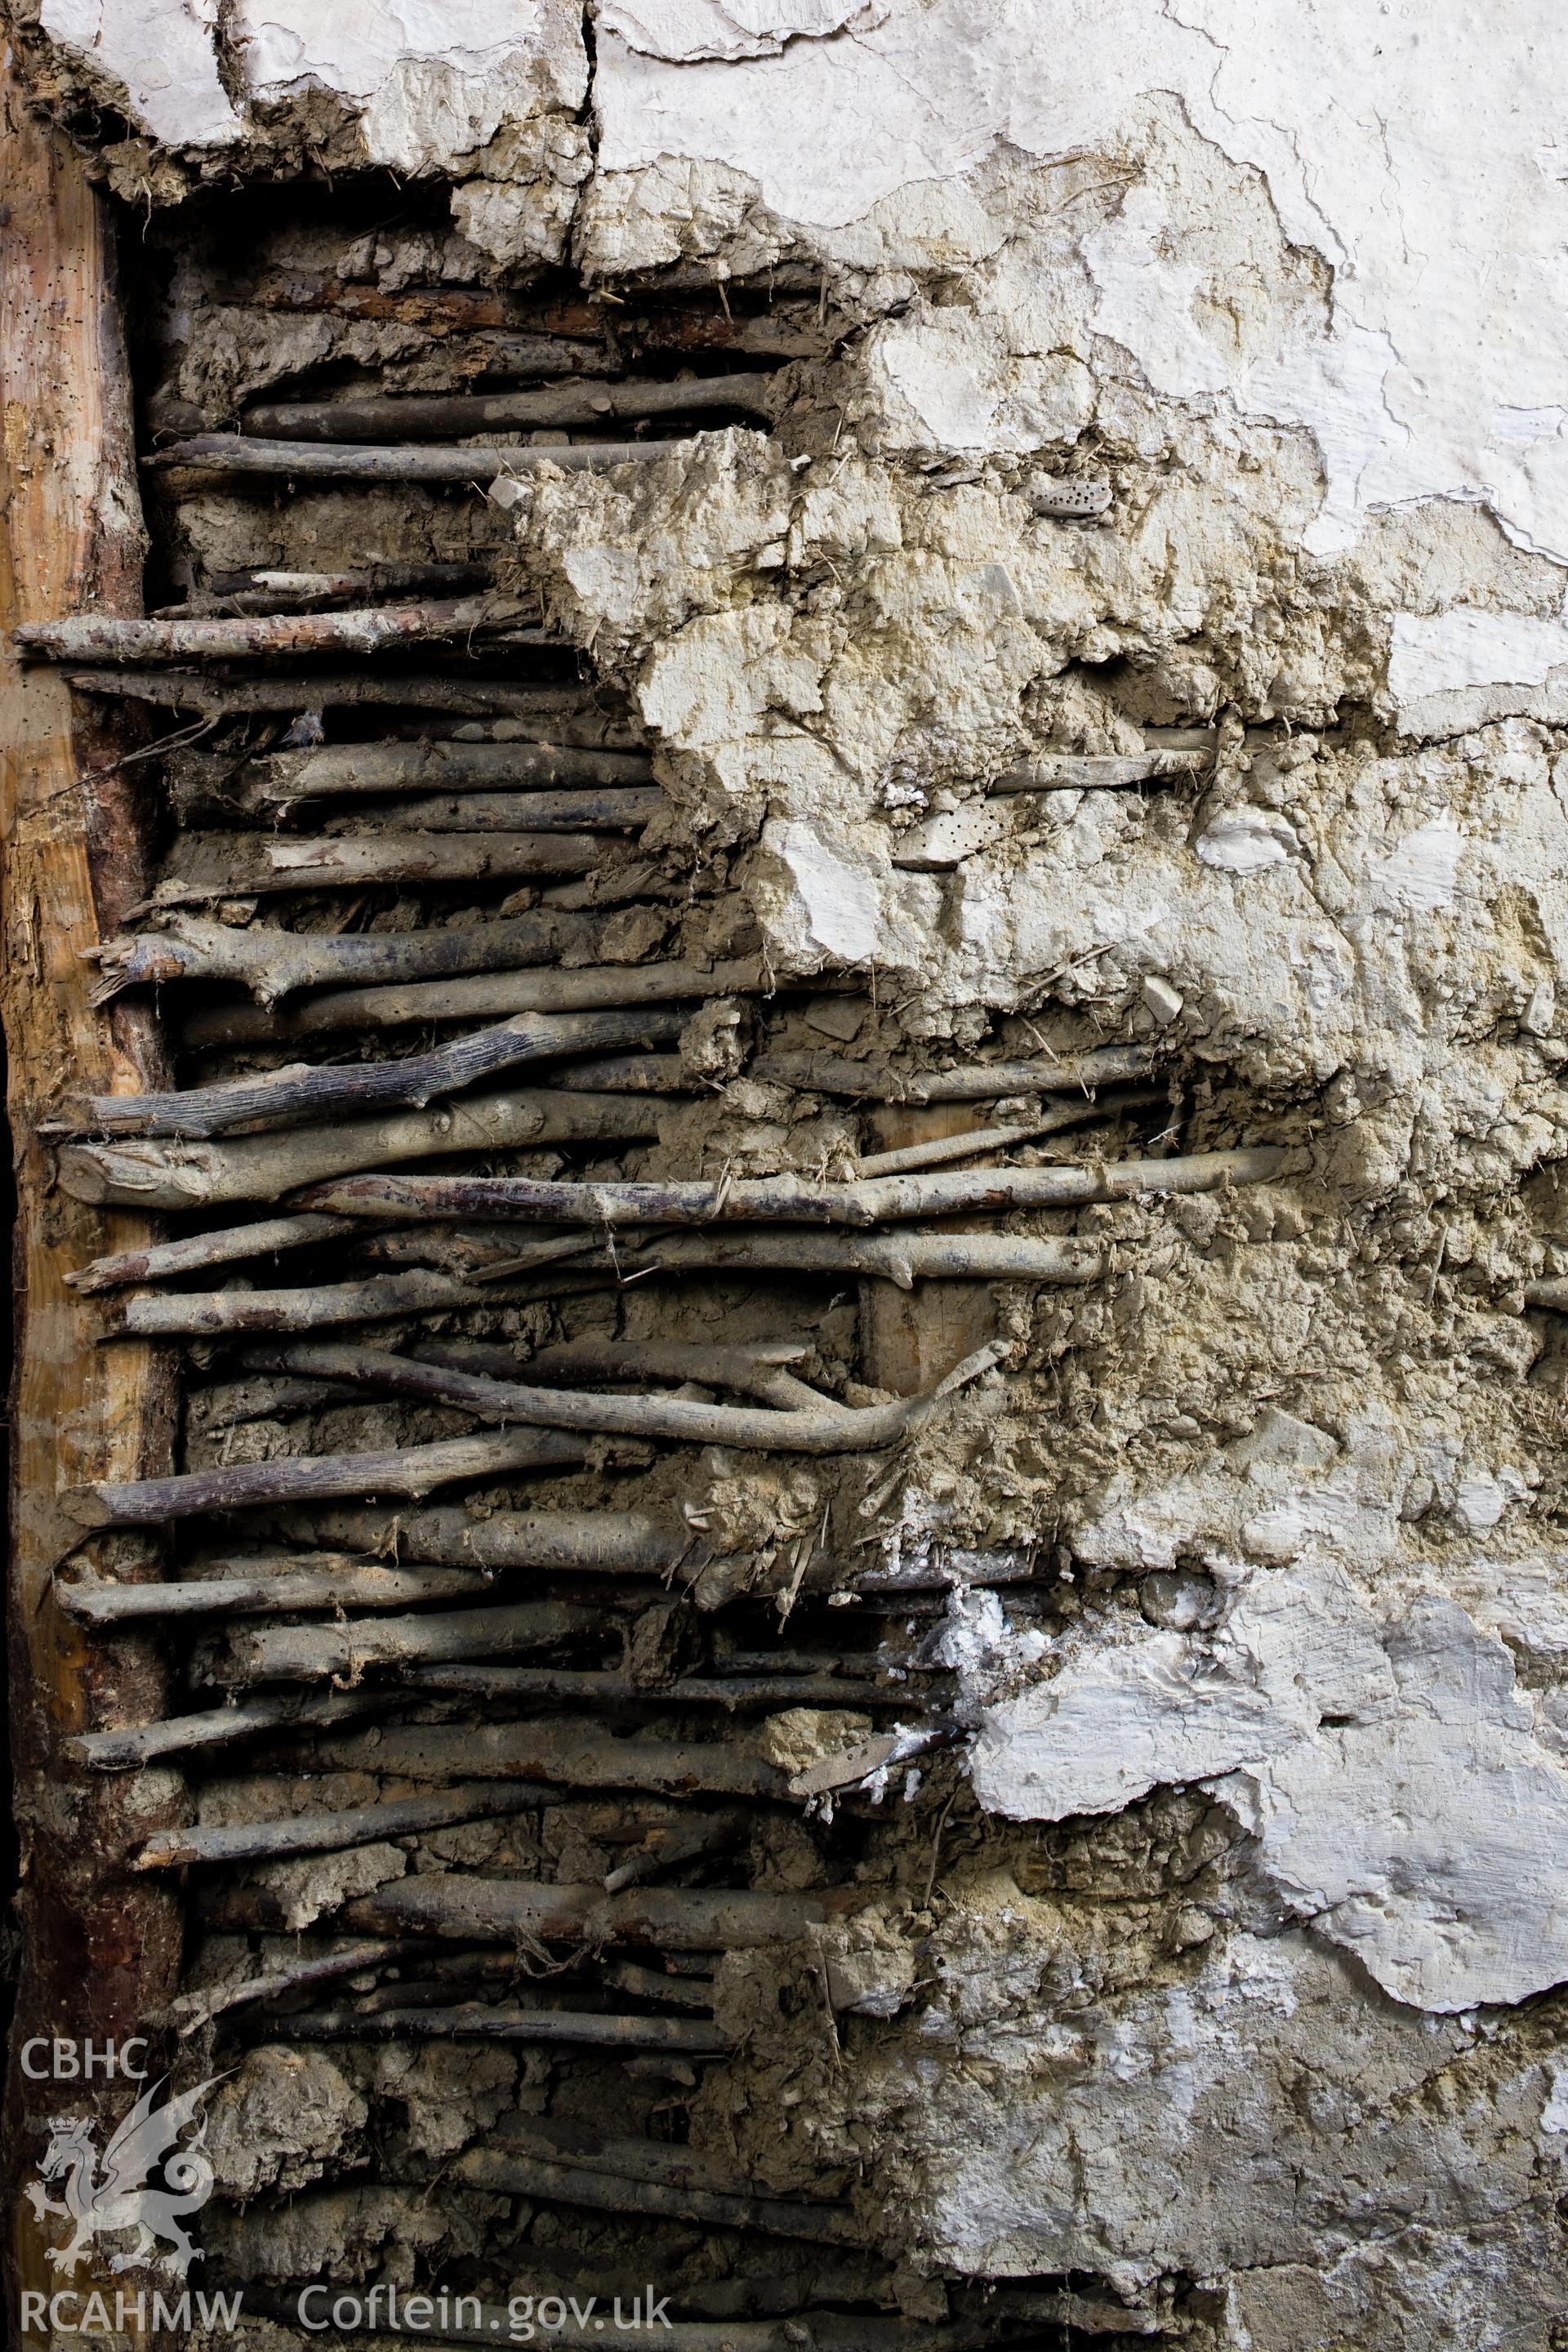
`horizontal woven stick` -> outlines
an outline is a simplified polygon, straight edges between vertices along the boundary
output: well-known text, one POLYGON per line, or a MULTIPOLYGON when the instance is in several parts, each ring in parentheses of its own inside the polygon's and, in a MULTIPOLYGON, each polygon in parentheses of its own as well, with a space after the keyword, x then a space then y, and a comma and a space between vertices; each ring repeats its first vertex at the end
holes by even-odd
POLYGON ((601 941, 606 918, 540 909, 511 918, 401 933, 322 934, 228 925, 179 910, 162 916, 157 930, 107 943, 88 952, 103 975, 92 1001, 100 1005, 126 987, 183 980, 233 980, 247 986, 263 1008, 304 987, 366 988, 443 979, 458 973, 507 971, 550 963, 565 953, 592 956, 601 941))
POLYGON ((550 1347, 528 1358, 496 1343, 454 1341, 420 1345, 412 1351, 420 1360, 502 1380, 514 1380, 524 1371, 535 1384, 577 1386, 603 1383, 633 1384, 647 1381, 690 1381, 761 1395, 772 1402, 784 1397, 815 1405, 822 1401, 816 1392, 789 1379, 784 1369, 810 1352, 810 1339, 786 1338, 734 1344, 587 1339, 550 1347), (788 1385, 781 1388, 781 1372, 788 1385))
POLYGON ((885 1448, 922 1426, 944 1400, 994 1367, 1007 1349, 994 1340, 967 1357, 936 1386, 921 1394, 871 1408, 847 1408, 825 1399, 807 1408, 755 1409, 708 1404, 663 1396, 599 1396, 499 1381, 373 1349, 339 1344, 302 1342, 279 1347, 272 1359, 276 1368, 313 1376, 353 1380, 386 1393, 459 1405, 482 1418, 525 1421, 547 1427, 758 1450, 827 1454, 885 1448))
POLYGON ((147 907, 155 908, 225 898, 333 888, 426 884, 436 886, 589 871, 604 854, 604 835, 582 833, 385 834, 304 839, 247 834, 189 834, 177 840, 172 867, 158 882, 147 907))
POLYGON ((752 372, 671 382, 574 383, 521 392, 447 395, 399 395, 307 403, 273 403, 248 409, 240 421, 245 435, 313 441, 396 443, 424 437, 455 439, 493 430, 602 425, 608 418, 638 419, 718 410, 770 415, 776 398, 776 378, 769 373, 752 372))
POLYGON ((67 1146, 58 1154, 59 1181, 70 1196, 95 1203, 164 1209, 186 1209, 250 1200, 270 1202, 293 1188, 341 1173, 416 1158, 564 1143, 622 1142, 656 1137, 660 1118, 679 1106, 668 1097, 528 1090, 457 1099, 433 1109, 214 1143, 163 1143, 129 1139, 111 1145, 67 1146))
POLYGON ((612 1009, 678 1000, 760 992, 766 983, 758 965, 749 962, 726 963, 708 970, 683 962, 500 972, 440 982, 325 992, 281 1013, 260 1005, 205 1009, 186 1020, 183 1038, 192 1047, 273 1040, 289 1043, 353 1028, 379 1028, 417 1022, 496 1018, 525 1013, 612 1009))
POLYGON ((652 782, 652 765, 647 752, 563 747, 554 742, 420 740, 340 744, 254 760, 241 772, 255 782, 259 797, 276 803, 316 797, 419 793, 455 790, 540 790, 587 785, 629 786, 652 782))
MULTIPOLYGON (((388 1724, 380 1738, 338 1740, 317 1751, 324 1769, 391 1773, 403 1780, 532 1780, 557 1788, 633 1788, 663 1797, 787 1797, 791 1780, 755 1750, 733 1740, 666 1740, 627 1738, 606 1725, 542 1717, 526 1724, 388 1724)), ((495 1612, 467 1612, 472 1616, 490 1616, 495 1612)))
POLYGON ((366 2013, 352 2010, 315 2011, 267 2020, 264 2037, 269 2042, 385 2042, 405 2040, 530 2042, 563 2047, 701 2057, 725 2055, 735 2047, 731 2038, 715 2024, 696 2020, 473 2003, 447 2008, 407 2008, 366 2013))
MULTIPOLYGON (((566 833, 575 831, 631 832, 641 828, 672 804, 658 784, 586 786, 558 791, 472 792, 399 800, 395 806, 398 825, 411 833, 521 834, 524 830, 566 833)), ((382 813, 353 809, 334 820, 339 824, 374 825, 383 822, 382 813)))
POLYGON ((400 1319, 405 1317, 499 1303, 508 1293, 472 1286, 458 1276, 420 1267, 395 1274, 374 1276, 356 1281, 275 1290, 247 1289, 163 1293, 115 1304, 106 1338, 166 1338, 177 1336, 288 1331, 400 1319))
POLYGON ((55 1585, 57 1598, 71 1615, 90 1625, 114 1625, 154 1620, 231 1614, 285 1614, 318 1609, 405 1607, 415 1603, 487 1597, 494 1587, 480 1572, 457 1568, 405 1568, 330 1555, 286 1554, 258 1557, 247 1574, 192 1577, 174 1581, 113 1583, 94 1579, 55 1585))
POLYGON ((641 1843, 622 1862, 606 1874, 603 1884, 611 1895, 624 1889, 658 1878, 674 1868, 721 1853, 730 1852, 747 1842, 752 1823, 750 1815, 738 1811, 693 1815, 685 1822, 658 1825, 648 1831, 641 1843))
POLYGON ((857 1173, 863 1179, 911 1172, 984 1155, 1094 1119, 1101 1122, 1166 1099, 1157 1088, 1131 1088, 1106 1097, 1067 1098, 1026 1125, 972 1129, 958 1135, 934 1138, 898 1150, 873 1154, 860 1158, 857 1173))
POLYGON ((1080 1093, 1095 1086, 1148 1076, 1159 1058, 1153 1048, 1142 1045, 1119 1045, 1095 1049, 1072 1058, 977 1065, 940 1071, 898 1073, 879 1065, 808 1053, 780 1053, 757 1055, 750 1066, 750 1076, 807 1090, 878 1101, 915 1103, 995 1099, 1016 1093, 1080 1093))
POLYGON ((307 677, 263 676, 217 677, 196 670, 100 668, 69 673, 67 682, 75 691, 98 697, 142 700, 160 707, 195 711, 215 717, 258 711, 310 712, 366 705, 437 710, 468 716, 531 716, 539 706, 540 689, 521 681, 405 672, 311 674, 307 677))
POLYGON ((1105 1253, 1091 1243, 1011 1234, 927 1233, 905 1228, 880 1234, 840 1234, 784 1225, 742 1232, 685 1232, 667 1234, 620 1256, 620 1272, 625 1278, 701 1271, 719 1273, 779 1272, 829 1277, 848 1274, 885 1278, 904 1290, 925 1279, 1005 1280, 1077 1284, 1099 1279, 1106 1268, 1105 1253))
MULTIPOLYGON (((604 1630, 596 1613, 554 1602, 533 1601, 399 1617, 337 1621, 313 1625, 270 1625, 234 1628, 214 1655, 211 1672, 221 1682, 341 1679, 353 1683, 368 1667, 462 1662, 549 1648, 574 1634, 590 1634, 604 1630)), ((457 1771, 482 1769, 457 1759, 457 1771)))
POLYGON ((178 442, 148 461, 162 470, 175 469, 212 478, 286 477, 483 485, 499 477, 523 477, 545 465, 570 470, 602 469, 666 458, 683 445, 678 441, 592 442, 457 446, 413 443, 382 444, 276 440, 229 435, 205 435, 178 442))
POLYGON ((165 1094, 93 1096, 87 1100, 85 1124, 108 1135, 193 1138, 216 1137, 241 1128, 278 1126, 373 1108, 425 1105, 531 1061, 678 1036, 685 1018, 679 1012, 649 1007, 558 1014, 522 1014, 426 1052, 391 1062, 298 1066, 263 1076, 165 1094))
POLYGON ((178 1995, 170 2005, 170 2018, 177 2022, 179 2037, 184 2041, 216 2017, 236 2008, 280 1998, 417 1956, 428 1948, 417 1940, 362 1939, 237 1982, 213 1985, 178 1995))
MULTIPOLYGON (((738 1740, 681 1741, 622 1736, 606 1725, 551 1719, 514 1724, 487 1723, 429 1727, 387 1726, 377 1738, 331 1743, 318 1751, 323 1767, 422 1780, 447 1780, 461 1775, 585 1789, 634 1789, 674 1799, 701 1794, 784 1800, 789 1793, 788 1775, 738 1740)), ((253 1636, 257 1641, 282 1642, 293 1629, 281 1628, 253 1636)), ((453 1619, 405 1621, 412 1624, 456 1624, 453 1619)), ((469 1617, 499 1613, 468 1611, 469 1617)))
POLYGON ((661 1574, 679 1563, 691 1546, 691 1531, 678 1520, 629 1511, 502 1511, 476 1517, 459 1507, 434 1507, 389 1518, 385 1513, 359 1509, 301 1513, 289 1525, 304 1540, 394 1557, 402 1561, 494 1571, 517 1569, 614 1575, 661 1574))
POLYGON ((1152 1193, 1185 1193, 1266 1181, 1307 1166, 1306 1155, 1277 1147, 1256 1147, 1161 1160, 1132 1160, 1099 1165, 963 1170, 835 1182, 798 1176, 642 1183, 506 1178, 362 1176, 310 1188, 300 1195, 300 1206, 342 1213, 402 1213, 439 1218, 537 1217, 608 1227, 623 1223, 682 1225, 773 1220, 868 1229, 888 1222, 963 1213, 1070 1207, 1152 1193))
POLYGON ((333 1727, 384 1709, 387 1702, 384 1693, 336 1691, 323 1695, 287 1694, 265 1696, 137 1726, 68 1736, 66 1751, 79 1761, 99 1769, 132 1769, 174 1755, 223 1748, 249 1738, 297 1728, 306 1730, 333 1727))
POLYGON ((138 1852, 132 1867, 143 1871, 195 1864, 227 1864, 343 1850, 396 1837, 417 1834, 476 1821, 516 1813, 537 1801, 532 1792, 509 1785, 471 1782, 421 1796, 384 1801, 339 1811, 316 1811, 272 1820, 232 1824, 205 1824, 157 1832, 138 1852))
POLYGON ((450 2176, 468 2188, 583 2207, 604 2212, 658 2216, 703 2225, 846 2245, 869 2244, 873 2233, 844 2209, 760 2195, 742 2195, 630 2179, 489 2147, 473 2147, 458 2159, 450 2176))
POLYGON ((1133 755, 1106 756, 1044 753, 1001 772, 989 782, 986 790, 994 796, 1042 791, 1121 788, 1142 782, 1198 773, 1208 762, 1208 755, 1200 751, 1151 750, 1133 755))
POLYGON ((406 1679, 411 1688, 530 1703, 654 1708, 663 1712, 692 1706, 718 1706, 735 1713, 798 1706, 863 1709, 874 1706, 909 1711, 911 1702, 908 1687, 886 1685, 826 1671, 819 1675, 684 1675, 666 1685, 640 1685, 630 1675, 545 1667, 443 1664, 410 1668, 406 1679))
POLYGON ((182 605, 161 608, 153 617, 174 620, 232 614, 267 614, 343 603, 365 604, 410 595, 476 593, 493 586, 493 566, 480 563, 386 563, 333 572, 252 568, 208 573, 205 589, 189 595, 182 605))
POLYGON ((68 1516, 83 1528, 152 1524, 205 1513, 348 1497, 405 1496, 416 1499, 444 1485, 541 1468, 578 1465, 585 1457, 584 1445, 541 1429, 520 1428, 419 1446, 350 1454, 289 1457, 261 1463, 239 1464, 142 1481, 100 1481, 64 1490, 59 1500, 68 1516))
POLYGON ((357 1219, 308 1213, 264 1220, 96 1259, 81 1271, 65 1275, 66 1284, 80 1291, 90 1292, 166 1278, 211 1266, 311 1245, 321 1241, 342 1239, 362 1229, 357 1219))
POLYGON ((799 1938, 816 1927, 863 1909, 868 1897, 864 1888, 829 1888, 811 1894, 651 1888, 609 1896, 597 1885, 541 1885, 524 1881, 420 1873, 350 1903, 340 1916, 348 1930, 405 1935, 418 1929, 436 1937, 513 1942, 528 1938, 580 1947, 617 1941, 700 1952, 753 1948, 799 1938))
MULTIPOLYGON (((480 635, 537 617, 537 606, 512 595, 486 594, 333 613, 164 620, 124 619, 90 615, 17 627, 12 635, 26 655, 64 662, 103 661, 165 663, 196 658, 207 660, 366 655, 401 645, 480 635)), ((524 641, 549 643, 542 629, 530 628, 524 641)))

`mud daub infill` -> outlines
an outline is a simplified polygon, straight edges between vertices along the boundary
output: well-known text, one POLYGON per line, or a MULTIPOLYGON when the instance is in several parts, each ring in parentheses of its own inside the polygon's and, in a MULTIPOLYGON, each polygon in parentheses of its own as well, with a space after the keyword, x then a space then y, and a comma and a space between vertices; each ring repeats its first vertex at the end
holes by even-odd
POLYGON ((1062 2280, 975 2291, 907 2270, 856 2143, 805 2144, 788 2127, 805 2086, 908 1998, 909 1944, 884 1925, 929 1901, 943 1834, 980 1835, 954 1761, 939 1617, 959 1577, 1030 1621, 1035 1560, 888 1557, 874 1530, 903 1443, 994 1361, 993 1279, 1083 1282, 1096 1271, 1049 1185, 973 1180, 975 1156, 1069 1128, 1132 1151, 1169 1117, 1137 1048, 1063 1063, 921 1069, 884 1007, 830 971, 795 992, 776 986, 723 842, 694 830, 627 702, 557 633, 512 564, 507 488, 535 467, 626 466, 716 425, 767 425, 828 335, 813 287, 513 285, 394 190, 296 192, 190 207, 148 244, 139 332, 153 618, 41 632, 84 692, 133 706, 160 836, 159 879, 102 966, 102 994, 156 990, 174 1063, 168 1093, 90 1102, 60 1146, 62 1181, 84 1198, 169 1212, 168 1238, 91 1270, 106 1332, 157 1333, 183 1350, 184 1454, 175 1476, 79 1494, 83 1525, 168 1527, 167 1578, 132 1586, 67 1577, 84 1628, 151 1627, 179 1659, 180 1701, 166 1719, 82 1739, 90 1765, 179 1770, 186 1820, 148 1839, 134 1866, 185 1874, 189 1962, 166 2040, 175 2063, 216 2075, 207 2266, 288 2323, 302 2284, 394 2280, 478 2300, 479 2340, 515 2296, 660 2294, 693 2346, 984 2347, 1152 2325, 1062 2280), (882 1190, 948 1172, 930 1216, 882 1190), (917 1329, 903 1308, 917 1280, 942 1294, 917 1329), (1000 1224, 1014 1199, 1046 1212, 1024 1235, 1000 1224))

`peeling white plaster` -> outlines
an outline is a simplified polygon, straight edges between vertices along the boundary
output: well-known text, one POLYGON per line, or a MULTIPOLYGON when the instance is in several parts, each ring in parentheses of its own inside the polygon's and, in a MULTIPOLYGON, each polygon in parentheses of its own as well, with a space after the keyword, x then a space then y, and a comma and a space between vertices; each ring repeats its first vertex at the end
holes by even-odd
POLYGON ((874 0, 607 0, 595 11, 599 34, 613 33, 651 57, 673 62, 714 58, 730 60, 776 55, 794 38, 820 38, 849 29, 863 33, 887 16, 888 7, 874 0))
POLYGON ((234 29, 249 88, 257 100, 269 102, 317 85, 359 109, 367 160, 407 172, 429 171, 487 144, 508 122, 525 117, 536 104, 575 108, 586 94, 587 72, 579 11, 569 0, 337 0, 326 9, 307 0, 238 0, 234 29))
POLYGON ((225 145, 240 135, 241 123, 218 73, 216 43, 217 0, 42 0, 41 28, 89 73, 105 77, 120 90, 133 127, 175 147, 225 145))
POLYGON ((964 0, 907 1, 851 42, 804 40, 754 62, 677 64, 646 56, 608 27, 599 47, 600 166, 609 175, 692 164, 741 177, 767 209, 831 249, 875 212, 886 267, 952 262, 957 213, 930 205, 933 185, 973 175, 1003 145, 1036 160, 1122 152, 1128 118, 1152 94, 1172 93, 1205 142, 1260 174, 1287 238, 1332 268, 1331 318, 1282 317, 1272 349, 1233 352, 1194 315, 1198 264, 1170 247, 1158 198, 1133 189, 1115 226, 1084 249, 1099 293, 1099 331, 1116 336, 1147 380, 1182 400, 1224 400, 1311 435, 1324 472, 1324 503, 1307 541, 1320 553, 1347 545, 1371 509, 1427 498, 1485 499, 1521 543, 1568 559, 1568 443, 1559 432, 1521 434, 1516 414, 1555 410, 1568 363, 1568 184, 1536 160, 1559 145, 1568 21, 1543 5, 1494 20, 1457 0, 1367 9, 1357 0, 1312 0, 1258 12, 1253 0, 1112 0, 1089 18, 1068 0, 1015 0, 977 25, 964 0))
POLYGON ((1258 1835, 1262 1866, 1293 1911, 1356 1955, 1384 1990, 1416 2007, 1454 2013, 1480 2002, 1515 2002, 1568 1978, 1568 1891, 1560 1861, 1568 1835, 1568 1773, 1540 1740, 1506 1648, 1447 1599, 1426 1595, 1384 1630, 1341 1570, 1321 1563, 1252 1577, 1213 1634, 1141 1631, 1121 1645, 1077 1649, 1053 1679, 984 1714, 972 1759, 975 1791, 988 1810, 1033 1820, 1116 1810, 1159 1784, 1204 1782, 1258 1835))

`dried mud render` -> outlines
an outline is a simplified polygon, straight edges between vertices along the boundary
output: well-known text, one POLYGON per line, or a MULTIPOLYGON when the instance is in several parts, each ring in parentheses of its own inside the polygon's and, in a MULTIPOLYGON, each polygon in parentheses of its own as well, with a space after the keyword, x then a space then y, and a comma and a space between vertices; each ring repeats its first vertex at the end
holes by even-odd
MULTIPOLYGON (((723 1964, 719 2017, 750 2039, 692 2136, 782 2189, 864 2170, 912 2265, 982 2276, 1083 2272, 1194 2338, 1258 2348, 1556 2345, 1564 2296, 1568 1932, 1568 1559, 1563 1547, 1564 1345, 1555 1318, 1525 1310, 1524 1284, 1568 1269, 1560 997, 1568 922, 1568 749, 1548 687, 1411 662, 1458 610, 1520 635, 1558 613, 1561 568, 1510 543, 1483 507, 1436 501, 1365 516, 1339 552, 1309 553, 1325 473, 1311 435, 1250 418, 1221 394, 1177 398, 1099 331, 1091 267, 1137 202, 1160 201, 1194 335, 1217 352, 1258 353, 1328 301, 1328 270, 1283 236, 1266 188, 1156 100, 1101 154, 1054 168, 995 160, 926 211, 813 240, 721 165, 600 175, 575 198, 579 253, 604 268, 811 257, 848 336, 836 362, 797 368, 775 432, 710 434, 660 465, 538 480, 510 509, 515 575, 633 699, 698 840, 726 857, 781 975, 851 969, 877 983, 881 1036, 1024 1054, 1133 1036, 1170 1049, 1182 1150, 1285 1139, 1309 1155, 1302 1174, 1247 1193, 1091 1210, 1078 1223, 1111 1248, 1111 1276, 1086 1293, 998 1293, 1013 1360, 917 1446, 895 1490, 846 1497, 891 1552, 1035 1547, 1057 1572, 1047 1631, 1020 1634, 998 1599, 955 1598, 942 1633, 973 1739, 962 1775, 936 1767, 910 1822, 934 1862, 934 1892, 835 1932, 824 1959, 854 1999, 835 2059, 809 2003, 786 2018, 754 1957, 723 1964), (1200 787, 985 800, 986 778, 1040 746, 1133 751, 1148 727, 1215 720, 1220 755, 1200 787), (1104 521, 1067 527, 1035 513, 1042 483, 1063 471, 1111 481, 1104 521)), ((239 2213, 236 2252, 276 2278, 416 2256, 385 2191, 309 2188, 353 2148, 370 2094, 406 2100, 415 2143, 441 2156, 497 2111, 510 2059, 268 2051, 249 2058, 214 2121, 254 2192, 296 2190, 289 2239, 239 2213)), ((669 1173, 718 1165, 781 1106, 743 1076, 665 1151, 669 1173)), ((457 218, 493 256, 547 251, 531 165, 457 218)), ((477 2244, 489 2207, 476 2198, 429 2213, 430 2249, 477 2244)), ((275 365, 235 355, 235 383, 275 365)))
MULTIPOLYGON (((1139 2302, 1244 2346, 1549 2343, 1563 2305, 1562 2016, 1568 1598, 1561 1537, 1563 1351, 1553 1319, 1521 1312, 1523 1283, 1562 1264, 1560 975, 1568 866, 1568 776, 1555 729, 1519 714, 1459 733, 1396 706, 1387 681, 1399 616, 1445 604, 1554 608, 1561 572, 1512 548, 1482 509, 1436 506, 1373 516, 1342 557, 1302 551, 1322 481, 1309 437, 1158 396, 1070 310, 1073 277, 1045 174, 1018 185, 1011 250, 868 321, 835 369, 806 369, 773 436, 736 432, 637 475, 540 481, 517 505, 518 574, 627 690, 666 744, 668 785, 724 841, 780 971, 873 966, 906 1034, 959 1045, 1160 1037, 1178 1059, 1183 1148, 1299 1140, 1311 1171, 1258 1193, 1090 1212, 1116 1270, 1090 1293, 1005 1297, 1014 1363, 921 1451, 881 1520, 889 1545, 1056 1546, 1058 1631, 1019 1639, 998 1604, 953 1603, 947 1635, 974 1743, 931 1914, 899 1924, 905 1962, 839 2071, 801 2063, 788 2137, 866 2153, 919 2257, 973 2274, 1091 2271, 1139 2302), (1218 719, 1219 761, 1202 789, 984 800, 987 776, 1041 746, 1132 751, 1147 727, 1218 719), (1105 471, 1116 498, 1103 524, 1067 528, 1033 512, 1044 475, 1105 471), (1055 300, 1050 336, 1031 335, 1030 291, 1055 300)), ((1259 192, 1169 121, 1149 124, 1142 160, 1233 232, 1212 273, 1255 310, 1322 299, 1259 192)), ((750 2144, 763 2161, 788 2068, 760 2060, 750 2144)))

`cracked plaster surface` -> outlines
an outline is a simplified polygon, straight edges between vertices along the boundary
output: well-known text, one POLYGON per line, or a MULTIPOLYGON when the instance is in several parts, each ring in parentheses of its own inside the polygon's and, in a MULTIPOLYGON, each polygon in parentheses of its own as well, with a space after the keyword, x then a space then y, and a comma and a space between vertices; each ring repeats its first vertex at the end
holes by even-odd
POLYGON ((571 255, 591 278, 677 267, 721 278, 807 263, 842 333, 839 357, 788 379, 775 432, 712 433, 635 472, 541 477, 515 506, 517 571, 655 732, 661 777, 701 838, 725 849, 779 971, 879 973, 910 1038, 966 1051, 1011 1014, 1063 1037, 1160 1037, 1180 1059, 1192 1147, 1278 1136, 1305 1146, 1308 1172, 1257 1192, 1097 1211, 1108 1282, 1001 1308, 1016 1352, 1005 1398, 966 1402, 952 1450, 919 1454, 881 1522, 890 1549, 1058 1545, 1070 1589, 1048 1641, 954 1610, 973 1798, 1036 1871, 951 1867, 936 1932, 869 1969, 878 2040, 791 2111, 830 2154, 872 2134, 913 2245, 973 2272, 1092 2271, 1134 2299, 1199 2281, 1216 2339, 1243 2352, 1548 2347, 1561 2311, 1568 1612, 1561 1341, 1523 1286, 1568 1270, 1561 999, 1568 981, 1568 180, 1558 14, 1327 1, 1113 0, 1110 5, 615 0, 596 10, 593 87, 575 10, 475 0, 459 12, 242 5, 218 35, 195 5, 46 0, 60 78, 123 93, 134 131, 181 152, 184 172, 274 169, 302 107, 327 105, 368 161, 449 178, 464 234, 508 268, 571 255), (1149 728, 1218 720, 1216 763, 1196 790, 984 798, 996 771, 1045 748, 1134 752, 1149 728), (1038 507, 1062 472, 1110 480, 1104 520, 1063 526, 1038 507))

